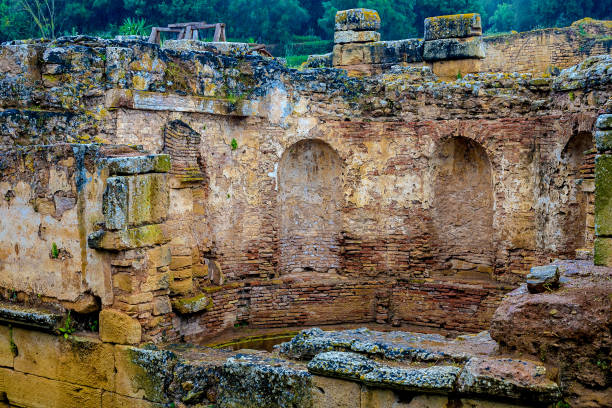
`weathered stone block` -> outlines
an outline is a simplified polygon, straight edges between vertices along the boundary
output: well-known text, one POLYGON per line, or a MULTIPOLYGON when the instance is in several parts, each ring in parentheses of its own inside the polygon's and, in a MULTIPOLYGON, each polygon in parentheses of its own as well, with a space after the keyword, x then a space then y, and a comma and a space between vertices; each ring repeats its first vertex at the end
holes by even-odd
POLYGON ((459 39, 455 38, 427 41, 424 44, 423 59, 426 61, 435 61, 455 59, 485 58, 485 51, 481 37, 471 37, 473 38, 459 39))
POLYGON ((353 9, 338 11, 335 17, 335 31, 376 31, 380 29, 381 23, 380 17, 377 11, 363 8, 359 8, 357 9, 353 9))
POLYGON ((4 386, 7 399, 11 402, 11 405, 27 407, 66 408, 99 408, 101 399, 102 390, 50 379, 6 369, 0 369, 0 377, 4 379, 4 386))
POLYGON ((612 155, 601 155, 596 158, 595 179, 595 232, 597 236, 608 236, 612 235, 612 155))
POLYGON ((103 165, 107 167, 110 175, 130 175, 150 173, 166 173, 170 171, 171 165, 170 156, 166 154, 157 154, 155 155, 107 158, 102 161, 103 165))
POLYGON ((117 250, 117 251, 157 245, 165 243, 169 241, 162 229, 159 225, 149 225, 120 231, 108 231, 100 230, 89 235, 88 240, 89 248, 111 250, 117 250))
POLYGON ((21 372, 81 385, 108 390, 114 389, 114 361, 112 357, 112 346, 101 342, 99 340, 74 336, 68 341, 62 337, 33 331, 16 328, 13 331, 13 338, 18 350, 14 363, 15 369, 21 372))
POLYGON ((153 301, 153 315, 161 315, 166 314, 171 312, 172 307, 169 298, 166 296, 162 296, 155 298, 153 301))
POLYGON ((129 192, 128 181, 126 177, 111 177, 107 179, 107 184, 103 199, 103 212, 104 212, 106 228, 111 229, 119 229, 124 228, 127 224, 128 214, 129 210, 128 205, 128 200, 129 192))
POLYGON ((140 323, 135 319, 119 311, 111 309, 105 309, 100 312, 99 319, 100 338, 105 342, 120 344, 137 344, 141 342, 142 329, 140 323))
POLYGON ((548 265, 544 266, 536 267, 531 268, 530 272, 527 276, 527 287, 530 293, 541 293, 547 290, 551 290, 558 287, 559 283, 559 268, 555 265, 548 265))
POLYGON ((177 269, 186 267, 192 265, 193 261, 193 259, 191 255, 187 256, 173 256, 170 264, 170 268, 173 269, 177 269))
POLYGON ((102 408, 116 408, 120 407, 139 408, 163 408, 168 405, 163 404, 150 402, 142 399, 126 397, 115 393, 109 392, 104 392, 102 396, 102 408))
POLYGON ((599 237, 595 239, 594 246, 594 264, 600 266, 612 266, 612 238, 604 237, 599 237))
POLYGON ((599 116, 596 122, 596 127, 601 130, 607 130, 612 129, 612 114, 604 114, 599 116))
POLYGON ((600 130, 595 132, 595 140, 597 149, 599 152, 603 152, 607 151, 612 150, 612 128, 607 130, 600 130))
POLYGON ((380 41, 380 33, 373 31, 336 31, 334 35, 334 41, 336 44, 345 43, 363 43, 380 41))
POLYGON ((432 62, 432 72, 439 77, 446 80, 456 80, 459 74, 463 75, 481 72, 483 63, 483 60, 479 59, 462 59, 458 60, 445 60, 432 62))
POLYGON ((129 225, 139 225, 143 223, 160 223, 166 218, 167 214, 169 199, 169 191, 167 185, 167 176, 162 174, 146 174, 128 178, 129 187, 128 204, 128 221, 129 225))
POLYGON ((13 349, 12 330, 5 326, 0 326, 0 366, 7 367, 13 367, 14 355, 14 351, 18 351, 13 349))
POLYGON ((312 376, 312 382, 314 387, 312 389, 313 403, 313 407, 319 407, 358 408, 360 407, 361 391, 358 383, 349 381, 317 376, 312 376))
POLYGON ((172 294, 179 295, 184 295, 190 293, 193 289, 193 281, 191 277, 186 279, 180 279, 182 280, 175 279, 170 282, 170 290, 172 294))
POLYGON ((201 312, 201 311, 210 309, 212 306, 212 302, 205 294, 201 294, 193 297, 177 299, 173 300, 172 303, 173 310, 180 314, 191 314, 201 312))
POLYGON ((482 27, 480 14, 475 13, 462 14, 439 16, 426 18, 424 22, 424 40, 435 40, 453 38, 460 38, 478 36, 482 35, 482 27))
POLYGON ((167 398, 165 392, 167 381, 172 378, 173 369, 176 363, 176 357, 172 352, 159 350, 143 349, 126 346, 116 346, 115 351, 116 383, 115 392, 122 395, 135 398, 145 398, 150 401, 157 402, 167 402, 167 398))
POLYGON ((169 288, 170 276, 169 271, 164 273, 158 273, 151 275, 147 276, 146 280, 141 285, 140 289, 144 292, 154 291, 161 290, 169 288))
POLYGON ((147 262, 149 267, 161 267, 168 266, 172 259, 171 251, 169 245, 162 245, 149 249, 146 254, 147 262))
POLYGON ((474 357, 469 360, 462 371, 458 381, 458 390, 463 393, 474 395, 485 395, 489 397, 497 397, 513 399, 523 401, 535 401, 543 403, 550 403, 560 400, 561 393, 558 385, 546 377, 546 368, 542 365, 524 360, 516 360, 509 358, 478 358, 474 357), (511 377, 507 375, 513 373, 511 377))
POLYGON ((55 332, 56 329, 60 324, 63 318, 62 315, 49 311, 16 304, 2 303, 4 304, 0 304, 0 322, 4 322, 8 324, 17 324, 21 326, 29 327, 50 332, 55 332))

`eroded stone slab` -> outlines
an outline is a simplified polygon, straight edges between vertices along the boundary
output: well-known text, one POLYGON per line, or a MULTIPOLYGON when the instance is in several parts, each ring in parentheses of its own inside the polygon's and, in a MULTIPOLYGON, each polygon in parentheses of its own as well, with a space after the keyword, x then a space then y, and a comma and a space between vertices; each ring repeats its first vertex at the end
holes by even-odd
POLYGON ((46 310, 28 307, 16 304, 4 303, 0 303, 0 322, 32 328, 49 332, 54 332, 55 330, 60 324, 63 318, 61 314, 46 310))
POLYGON ((377 11, 363 8, 359 8, 357 9, 353 9, 338 11, 335 17, 335 31, 376 31, 380 29, 381 23, 380 17, 377 11))
POLYGON ((430 40, 470 37, 482 35, 482 27, 480 14, 475 13, 462 14, 439 16, 426 18, 424 22, 424 40, 430 40))
POLYGON ((547 265, 545 266, 535 267, 531 268, 530 273, 527 277, 527 286, 530 293, 539 293, 557 288, 559 284, 559 273, 558 266, 554 265, 547 265))
POLYGON ((481 59, 485 57, 485 50, 481 37, 473 37, 464 39, 456 38, 452 38, 428 41, 424 41, 423 58, 426 61, 435 61, 461 59, 481 59))
POLYGON ((336 44, 343 43, 361 43, 374 42, 379 41, 381 37, 379 32, 371 31, 351 31, 336 31, 334 35, 334 41, 336 44))

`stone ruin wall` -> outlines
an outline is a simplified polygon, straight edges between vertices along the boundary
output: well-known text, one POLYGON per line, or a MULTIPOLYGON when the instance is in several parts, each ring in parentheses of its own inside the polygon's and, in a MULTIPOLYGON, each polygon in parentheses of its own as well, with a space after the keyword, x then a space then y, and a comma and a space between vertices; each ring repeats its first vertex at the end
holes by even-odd
POLYGON ((278 327, 370 322, 448 332, 476 332, 486 328, 503 295, 520 283, 530 267, 559 258, 589 257, 593 247, 594 123, 611 96, 609 81, 612 64, 609 56, 596 57, 555 77, 524 74, 475 74, 444 83, 427 67, 392 68, 377 76, 356 78, 334 69, 293 70, 259 57, 163 50, 150 44, 75 37, 50 43, 20 42, 0 47, 0 237, 0 318, 21 327, 0 327, 0 394, 13 403, 92 406, 155 406, 158 395, 134 360, 153 358, 130 343, 202 340, 233 326, 278 327), (39 331, 55 332, 68 310, 81 329, 99 315, 100 332, 71 343, 39 331), (62 361, 61 368, 43 364, 43 360, 62 361), (53 395, 28 391, 52 389, 53 395))

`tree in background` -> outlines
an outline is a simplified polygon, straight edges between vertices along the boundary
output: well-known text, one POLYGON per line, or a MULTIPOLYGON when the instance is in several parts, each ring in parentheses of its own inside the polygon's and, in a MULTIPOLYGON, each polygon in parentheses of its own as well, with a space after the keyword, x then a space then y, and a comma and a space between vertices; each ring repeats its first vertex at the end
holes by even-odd
POLYGON ((55 0, 19 0, 19 4, 33 20, 43 38, 55 38, 56 30, 56 13, 55 0))

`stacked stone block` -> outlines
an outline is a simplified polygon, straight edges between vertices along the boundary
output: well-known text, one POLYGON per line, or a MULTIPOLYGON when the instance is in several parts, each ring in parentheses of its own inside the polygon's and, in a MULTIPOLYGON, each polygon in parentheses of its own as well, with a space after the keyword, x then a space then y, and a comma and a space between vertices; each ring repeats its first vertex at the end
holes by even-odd
POLYGON ((170 170, 170 159, 167 154, 108 158, 104 160, 103 167, 108 173, 103 200, 104 228, 89 235, 89 247, 111 252, 111 275, 114 297, 112 308, 103 310, 100 314, 100 334, 103 341, 121 344, 137 344, 143 341, 160 341, 171 336, 171 307, 169 297, 172 278, 170 272, 171 256, 165 224, 168 210, 169 193, 166 173, 170 170))
POLYGON ((595 234, 594 263, 597 265, 608 266, 612 266, 612 114, 609 113, 600 115, 596 123, 597 130, 595 134, 596 147, 599 154, 596 159, 595 176, 595 234))

